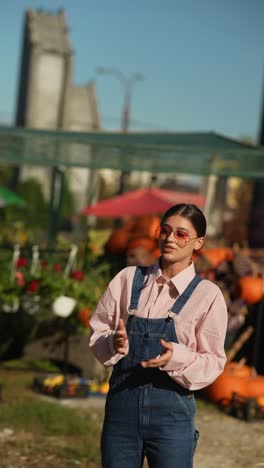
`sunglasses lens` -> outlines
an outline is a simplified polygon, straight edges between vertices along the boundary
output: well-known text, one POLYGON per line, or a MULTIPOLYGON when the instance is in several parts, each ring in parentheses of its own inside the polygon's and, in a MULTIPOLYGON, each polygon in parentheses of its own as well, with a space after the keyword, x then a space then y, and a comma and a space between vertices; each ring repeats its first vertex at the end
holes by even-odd
POLYGON ((159 238, 164 239, 167 238, 171 233, 173 231, 166 226, 160 226, 157 230, 157 237, 161 237, 159 238))
POLYGON ((156 232, 157 237, 163 240, 167 239, 171 234, 173 232, 176 243, 181 247, 184 247, 190 240, 190 235, 185 231, 178 229, 174 231, 169 227, 165 225, 159 227, 156 232))
POLYGON ((189 234, 187 232, 179 230, 176 230, 174 233, 175 239, 179 246, 183 247, 184 246, 189 242, 190 238, 189 234))

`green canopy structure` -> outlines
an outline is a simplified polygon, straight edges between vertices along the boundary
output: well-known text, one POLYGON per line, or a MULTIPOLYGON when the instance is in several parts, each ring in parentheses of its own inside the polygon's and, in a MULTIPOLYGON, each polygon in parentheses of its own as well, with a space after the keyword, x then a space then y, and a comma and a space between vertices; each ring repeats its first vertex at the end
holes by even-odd
POLYGON ((20 208, 24 208, 26 205, 26 201, 15 193, 9 190, 5 187, 4 186, 0 186, 0 208, 10 205, 12 205, 16 206, 20 208))
POLYGON ((0 162, 16 165, 32 165, 56 167, 85 167, 95 170, 107 168, 112 170, 133 171, 148 171, 154 173, 170 173, 200 175, 235 176, 250 179, 264 179, 264 147, 244 143, 213 132, 159 133, 132 132, 126 134, 118 132, 91 132, 87 133, 63 131, 41 130, 0 126, 0 162))

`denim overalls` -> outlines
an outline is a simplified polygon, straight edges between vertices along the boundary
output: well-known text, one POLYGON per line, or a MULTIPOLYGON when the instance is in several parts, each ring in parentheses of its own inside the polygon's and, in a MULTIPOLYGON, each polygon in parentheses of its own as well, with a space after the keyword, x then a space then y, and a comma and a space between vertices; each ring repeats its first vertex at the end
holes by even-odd
POLYGON ((195 404, 194 396, 190 391, 174 381, 166 372, 156 368, 142 368, 139 362, 153 358, 162 352, 161 338, 167 341, 178 343, 174 322, 172 318, 174 314, 179 314, 195 288, 202 279, 196 275, 186 289, 178 298, 170 310, 166 319, 162 318, 152 319, 135 316, 141 290, 147 277, 145 267, 137 267, 133 281, 131 299, 127 324, 127 332, 129 343, 129 353, 115 365, 110 380, 110 389, 106 399, 105 416, 101 443, 103 468, 141 468, 145 454, 150 468, 192 468, 193 456, 198 438, 198 434, 194 426, 195 404))

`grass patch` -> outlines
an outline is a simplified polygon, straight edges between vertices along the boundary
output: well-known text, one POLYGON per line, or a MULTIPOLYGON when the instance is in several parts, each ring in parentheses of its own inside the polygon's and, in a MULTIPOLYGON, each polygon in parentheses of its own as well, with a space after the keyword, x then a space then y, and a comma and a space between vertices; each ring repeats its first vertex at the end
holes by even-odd
POLYGON ((19 401, 10 405, 3 404, 1 407, 1 424, 8 424, 11 420, 13 427, 31 432, 37 432, 44 435, 60 435, 62 436, 87 434, 90 430, 91 423, 89 415, 79 414, 78 411, 60 406, 57 402, 49 402, 38 400, 34 398, 32 401, 19 401))
POLYGON ((5 370, 6 369, 15 370, 24 370, 39 371, 43 372, 52 373, 60 372, 60 369, 53 363, 49 360, 37 359, 26 358, 22 358, 20 359, 7 361, 4 365, 5 370))
POLYGON ((7 428, 14 430, 11 438, 12 442, 0 448, 0 459, 5 458, 7 464, 22 462, 26 458, 24 465, 28 467, 37 466, 36 460, 40 460, 39 466, 41 467, 41 459, 45 461, 48 455, 53 462, 44 466, 63 467, 78 465, 80 467, 100 467, 100 455, 99 446, 103 412, 101 408, 77 409, 63 406, 56 400, 48 401, 42 400, 40 396, 31 390, 34 374, 30 372, 9 371, 0 368, 0 382, 3 388, 3 400, 0 404, 0 432, 7 428))

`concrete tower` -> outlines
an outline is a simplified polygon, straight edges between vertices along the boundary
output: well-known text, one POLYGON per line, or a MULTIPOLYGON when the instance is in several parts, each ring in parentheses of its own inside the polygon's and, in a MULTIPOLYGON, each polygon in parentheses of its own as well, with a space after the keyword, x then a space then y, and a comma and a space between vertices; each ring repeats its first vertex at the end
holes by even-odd
POLYGON ((16 125, 25 127, 51 129, 60 128, 62 124, 65 96, 66 90, 70 83, 72 74, 72 49, 69 38, 65 15, 62 10, 55 14, 44 13, 40 10, 28 10, 25 15, 23 40, 17 108, 16 125))
MULTIPOLYGON (((25 15, 18 92, 16 120, 16 125, 25 127, 43 129, 59 129, 75 131, 94 131, 100 129, 100 120, 94 84, 90 83, 82 86, 77 86, 72 83, 73 67, 73 51, 69 35, 66 18, 64 11, 53 13, 29 9, 25 15)), ((95 185, 97 178, 95 174, 91 177, 89 169, 70 169, 70 185, 75 197, 76 209, 81 209, 87 200, 87 195, 91 181, 93 182, 92 193, 96 194, 95 185)), ((46 198, 50 197, 50 190, 51 170, 35 167, 23 167, 22 169, 16 168, 14 179, 18 179, 19 172, 24 180, 30 177, 35 177, 42 183, 46 198)))

